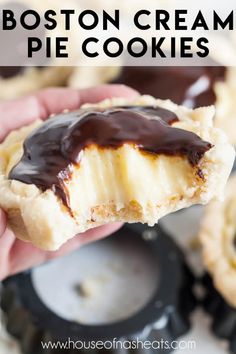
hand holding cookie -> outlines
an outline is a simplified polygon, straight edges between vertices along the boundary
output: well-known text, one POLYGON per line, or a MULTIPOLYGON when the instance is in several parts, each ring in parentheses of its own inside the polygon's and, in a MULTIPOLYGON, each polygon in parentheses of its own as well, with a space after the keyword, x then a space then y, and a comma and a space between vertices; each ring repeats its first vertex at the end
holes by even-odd
MULTIPOLYGON (((34 95, 27 96, 18 100, 6 102, 0 105, 0 142, 4 139, 8 133, 25 125, 30 124, 38 118, 45 119, 52 114, 58 113, 66 109, 73 110, 79 108, 83 103, 88 102, 94 103, 106 98, 115 97, 126 97, 131 99, 137 95, 136 92, 122 85, 105 85, 95 88, 87 89, 78 91, 73 89, 49 89, 41 91, 34 95)), ((15 237, 14 233, 7 228, 7 218, 4 212, 0 209, 0 280, 8 276, 24 270, 53 258, 60 256, 79 247, 83 244, 105 237, 119 228, 120 224, 112 224, 93 229, 83 235, 83 237, 76 237, 66 244, 58 252, 45 252, 36 248, 29 243, 22 242, 15 237)))

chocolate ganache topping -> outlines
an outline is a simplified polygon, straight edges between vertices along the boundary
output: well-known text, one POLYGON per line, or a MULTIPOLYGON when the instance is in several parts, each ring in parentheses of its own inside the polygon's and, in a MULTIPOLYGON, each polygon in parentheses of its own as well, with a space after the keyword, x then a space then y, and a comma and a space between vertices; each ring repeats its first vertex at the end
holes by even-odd
POLYGON ((144 106, 131 106, 127 107, 115 107, 104 110, 81 110, 59 115, 48 120, 37 129, 25 140, 23 156, 17 165, 11 170, 9 178, 29 184, 34 184, 43 190, 51 188, 63 201, 65 205, 69 206, 69 201, 64 183, 70 179, 73 164, 80 165, 83 150, 93 145, 103 148, 117 149, 126 143, 130 143, 142 151, 149 154, 164 154, 170 156, 185 156, 191 165, 196 166, 206 151, 213 146, 209 143, 204 141, 194 133, 184 130, 172 127, 173 123, 178 121, 178 117, 171 111, 158 107, 144 106))
POLYGON ((222 66, 197 67, 187 67, 182 66, 178 67, 123 67, 118 77, 112 83, 121 83, 130 86, 137 90, 142 94, 148 94, 161 99, 169 99, 178 104, 187 106, 189 108, 193 108, 215 104, 216 100, 214 85, 216 81, 223 80, 225 76, 226 68, 222 66))

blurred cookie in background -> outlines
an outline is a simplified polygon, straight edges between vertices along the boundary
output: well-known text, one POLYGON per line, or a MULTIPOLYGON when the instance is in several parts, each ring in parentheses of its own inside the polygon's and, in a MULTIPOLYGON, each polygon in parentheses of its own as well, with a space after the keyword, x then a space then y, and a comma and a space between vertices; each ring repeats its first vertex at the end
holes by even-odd
POLYGON ((216 201, 212 202, 206 207, 200 231, 200 238, 203 249, 203 258, 205 266, 212 278, 214 286, 230 306, 236 308, 236 175, 234 174, 229 181, 226 190, 226 197, 224 202, 216 201))
POLYGON ((81 66, 79 67, 74 67, 73 70, 72 74, 69 79, 68 81, 68 85, 69 87, 78 88, 85 88, 111 82, 115 76, 116 76, 120 69, 119 67, 114 66, 103 66, 99 67, 93 66, 95 67, 87 66, 81 66))
POLYGON ((222 67, 207 67, 165 66, 148 66, 135 66, 133 67, 124 67, 120 69, 118 74, 113 81, 115 83, 124 83, 129 86, 133 87, 143 94, 150 94, 162 99, 169 99, 180 105, 183 105, 189 108, 195 108, 203 106, 208 106, 216 103, 217 98, 214 88, 216 82, 224 80, 226 68, 222 67))
POLYGON ((170 99, 177 104, 186 106, 189 108, 195 108, 203 106, 216 105, 215 125, 226 132, 231 142, 236 146, 236 132, 232 128, 236 121, 236 108, 234 102, 234 98, 236 94, 236 69, 232 67, 227 68, 223 66, 216 66, 215 61, 213 66, 206 67, 204 66, 181 66, 175 67, 171 66, 165 67, 125 67, 121 68, 119 74, 111 81, 115 83, 123 83, 136 89, 142 94, 149 94, 162 99, 170 99))
POLYGON ((71 67, 5 67, 0 67, 0 100, 4 100, 13 99, 26 94, 36 91, 36 90, 52 86, 65 86, 69 75, 71 71, 71 67), (12 69, 9 71, 6 69, 12 69))
POLYGON ((232 67, 225 67, 212 60, 213 66, 161 66, 157 67, 151 66, 128 66, 106 67, 80 67, 75 69, 69 80, 69 86, 81 88, 92 86, 103 83, 120 83, 131 87, 143 94, 147 94, 162 99, 168 99, 180 105, 183 105, 189 108, 195 108, 203 106, 215 105, 216 109, 215 120, 215 125, 225 131, 228 136, 231 143, 236 146, 236 131, 232 128, 236 121, 236 109, 234 101, 236 94, 236 68, 232 67))
POLYGON ((216 97, 217 97, 216 104, 216 110, 215 125, 220 128, 224 130, 228 137, 231 143, 236 147, 236 132, 235 128, 236 120, 236 108, 235 104, 236 90, 236 67, 227 67, 225 71, 225 79, 216 83, 215 87, 216 97))
MULTIPOLYGON (((78 67, 74 68, 73 72, 68 81, 69 86, 80 88, 106 83, 118 83, 125 84, 132 87, 137 90, 142 94, 148 94, 157 98, 164 99, 169 99, 179 105, 183 105, 189 108, 194 108, 211 105, 215 105, 216 109, 215 120, 215 125, 225 131, 229 138, 231 143, 236 146, 236 133, 232 127, 235 123, 236 117, 236 110, 234 102, 234 98, 236 95, 236 69, 233 67, 227 67, 226 64, 236 62, 236 49, 234 45, 234 39, 221 36, 208 34, 210 39, 209 43, 210 55, 207 61, 202 61, 207 66, 199 66, 201 61, 195 62, 196 66, 151 66, 153 63, 158 64, 158 57, 156 61, 141 61, 141 64, 146 66, 130 66, 134 63, 130 57, 124 53, 121 60, 114 58, 111 68, 106 60, 101 64, 104 66, 87 66, 78 59, 78 67)), ((115 9, 119 7, 122 19, 127 18, 140 8, 141 0, 131 4, 128 9, 125 1, 110 0, 109 4, 106 0, 91 1, 93 0, 83 0, 78 3, 81 9, 93 6, 94 11, 101 13, 103 9, 112 15, 115 9)), ((147 7, 151 10, 162 7, 169 11, 173 10, 174 3, 171 1, 153 1, 149 0, 147 7)), ((125 20, 119 34, 125 44, 128 38, 127 31, 131 34, 132 28, 128 20, 125 20)), ((150 47, 150 32, 143 31, 142 36, 150 47)), ((170 49, 168 43, 164 45, 164 51, 170 53, 170 49)), ((179 33, 173 32, 173 36, 180 37, 179 33)), ((196 51, 197 47, 193 45, 192 51, 196 51)), ((181 49, 177 45, 177 52, 181 49)), ((140 63, 140 60, 134 64, 140 63)))

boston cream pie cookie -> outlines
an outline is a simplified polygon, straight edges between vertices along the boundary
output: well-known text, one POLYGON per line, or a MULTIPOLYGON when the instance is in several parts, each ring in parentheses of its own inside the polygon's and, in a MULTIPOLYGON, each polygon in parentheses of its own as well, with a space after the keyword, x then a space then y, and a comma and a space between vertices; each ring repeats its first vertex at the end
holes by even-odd
POLYGON ((8 214, 9 225, 20 239, 31 242, 38 247, 48 250, 55 250, 76 234, 106 223, 118 221, 147 223, 152 226, 163 216, 169 213, 196 203, 205 204, 213 198, 222 198, 225 184, 231 170, 235 153, 223 132, 211 126, 215 108, 211 107, 192 110, 176 105, 169 101, 157 100, 149 96, 142 96, 131 102, 121 99, 106 100, 96 105, 86 105, 77 111, 54 116, 45 122, 40 121, 11 133, 0 146, 0 205, 8 214))
POLYGON ((213 282, 216 288, 231 306, 236 307, 236 247, 235 249, 236 232, 236 175, 233 175, 228 182, 226 190, 226 197, 223 203, 216 201, 211 202, 206 208, 205 214, 200 232, 200 238, 203 248, 203 255, 205 266, 212 276, 213 282))

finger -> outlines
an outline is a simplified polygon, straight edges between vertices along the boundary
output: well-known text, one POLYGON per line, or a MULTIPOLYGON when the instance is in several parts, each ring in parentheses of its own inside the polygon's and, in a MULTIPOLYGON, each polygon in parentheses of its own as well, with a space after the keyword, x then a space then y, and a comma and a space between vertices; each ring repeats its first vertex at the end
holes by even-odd
POLYGON ((15 241, 15 237, 11 231, 7 230, 6 230, 0 238, 0 281, 11 274, 11 268, 10 261, 11 257, 10 254, 15 241))
POLYGON ((16 274, 20 272, 24 271, 39 265, 43 263, 47 260, 47 253, 35 247, 30 243, 24 242, 20 240, 16 239, 13 245, 12 246, 9 256, 9 267, 10 275, 16 274))
MULTIPOLYGON (((5 248, 9 249, 10 244, 11 248, 7 255, 8 261, 4 263, 8 265, 8 275, 12 275, 26 270, 33 267, 37 266, 47 261, 64 255, 78 248, 84 244, 100 239, 109 235, 113 233, 119 229, 123 225, 120 223, 116 223, 112 224, 99 227, 95 228, 77 236, 76 236, 65 244, 61 249, 55 252, 45 252, 35 247, 31 244, 17 240, 13 243, 10 237, 4 241, 9 244, 9 245, 5 248)), ((0 279, 1 277, 1 270, 0 272, 0 279)), ((1 261, 0 264, 1 267, 1 261)))
POLYGON ((48 259, 52 259, 56 257, 61 256, 76 249, 81 246, 108 236, 112 234, 122 227, 123 223, 112 223, 114 224, 109 224, 99 227, 94 228, 84 233, 80 234, 69 241, 64 245, 58 251, 54 252, 49 252, 48 255, 48 259))
POLYGON ((3 236, 4 233, 6 229, 6 224, 7 224, 6 220, 6 216, 4 212, 2 212, 4 211, 0 209, 0 237, 3 236))
POLYGON ((61 113, 64 109, 73 110, 78 108, 85 103, 92 103, 100 101, 106 98, 117 97, 123 97, 131 99, 137 95, 136 91, 123 85, 102 85, 95 88, 81 90, 64 88, 53 88, 40 91, 36 94, 25 97, 17 100, 5 102, 0 105, 0 141, 12 130, 31 123, 37 119, 46 119, 52 114, 61 113))
POLYGON ((120 97, 128 99, 133 99, 139 95, 139 93, 135 90, 134 90, 127 86, 123 85, 117 85, 103 85, 91 88, 80 90, 80 104, 89 103, 96 103, 103 100, 107 98, 118 97, 120 97))
POLYGON ((137 91, 134 90, 124 85, 101 85, 99 86, 80 90, 74 89, 65 89, 61 88, 53 89, 47 89, 39 92, 36 96, 38 101, 39 111, 38 115, 43 119, 45 119, 51 114, 56 114, 61 112, 66 109, 71 110, 78 109, 82 104, 87 103, 95 103, 103 100, 107 98, 118 97, 123 97, 128 99, 132 99, 138 95, 137 91))
POLYGON ((26 125, 31 123, 35 120, 39 118, 39 107, 36 101, 35 96, 28 96, 17 100, 5 102, 0 104, 0 143, 4 138, 11 130, 20 128, 22 125, 26 125))

